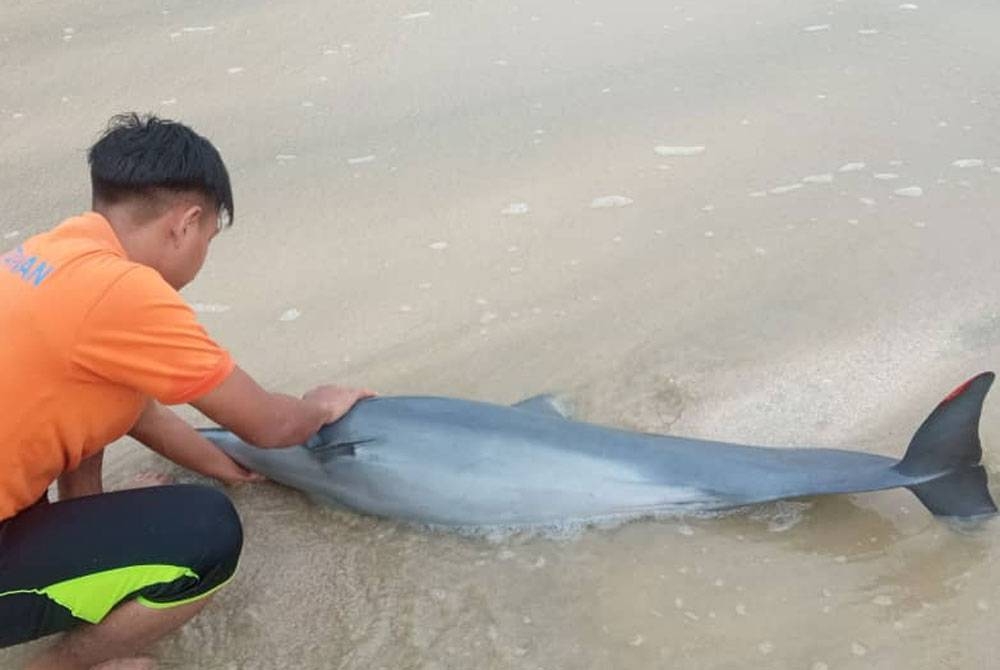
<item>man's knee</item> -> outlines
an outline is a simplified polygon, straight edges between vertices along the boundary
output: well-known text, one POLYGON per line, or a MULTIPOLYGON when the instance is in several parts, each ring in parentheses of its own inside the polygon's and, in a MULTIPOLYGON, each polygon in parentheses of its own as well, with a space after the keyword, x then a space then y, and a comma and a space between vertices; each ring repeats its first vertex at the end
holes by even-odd
POLYGON ((159 579, 150 579, 146 587, 134 591, 142 605, 155 609, 172 608, 207 597, 227 583, 236 571, 242 548, 242 526, 233 504, 224 493, 212 488, 196 485, 175 485, 145 490, 151 498, 148 508, 162 526, 163 535, 152 541, 158 546, 146 555, 172 567, 173 572, 164 573, 159 579))
POLYGON ((203 545, 212 555, 219 556, 239 555, 242 549, 243 533, 241 520, 231 500, 222 492, 213 488, 195 485, 187 485, 185 495, 192 518, 197 522, 199 533, 207 543, 203 545))
POLYGON ((177 496, 181 509, 177 510, 192 526, 191 546, 196 549, 202 569, 226 574, 216 574, 213 580, 223 581, 229 578, 235 570, 242 550, 243 538, 242 524, 238 514, 230 499, 222 492, 213 488, 197 485, 180 485, 172 488, 180 489, 177 496))

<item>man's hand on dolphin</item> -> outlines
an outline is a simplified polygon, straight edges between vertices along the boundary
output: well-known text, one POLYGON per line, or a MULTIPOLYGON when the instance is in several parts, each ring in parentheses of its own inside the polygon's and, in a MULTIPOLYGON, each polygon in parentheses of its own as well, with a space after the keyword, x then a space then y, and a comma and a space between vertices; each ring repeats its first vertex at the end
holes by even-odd
POLYGON ((377 396, 375 391, 365 388, 344 387, 333 385, 323 385, 309 391, 303 395, 303 400, 318 404, 328 413, 326 423, 332 423, 343 417, 360 400, 377 396))
POLYGON ((234 461, 232 471, 228 479, 224 480, 223 483, 230 486, 238 486, 249 483, 257 483, 267 481, 267 477, 260 473, 255 472, 246 468, 234 461))

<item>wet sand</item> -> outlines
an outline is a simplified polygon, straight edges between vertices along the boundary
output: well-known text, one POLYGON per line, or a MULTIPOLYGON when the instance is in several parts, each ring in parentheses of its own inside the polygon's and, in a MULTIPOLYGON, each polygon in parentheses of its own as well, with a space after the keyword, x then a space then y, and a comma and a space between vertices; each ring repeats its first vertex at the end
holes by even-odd
MULTIPOLYGON (((993 219, 1000 177, 994 31, 1000 8, 988 2, 755 2, 457 2, 162 2, 148 5, 117 1, 32 3, 0 7, 0 247, 88 207, 85 151, 111 113, 136 109, 183 120, 213 139, 230 165, 236 197, 237 225, 216 240, 202 276, 184 292, 210 329, 263 384, 297 394, 323 381, 371 385, 384 393, 444 394, 506 403, 545 391, 565 392, 586 420, 646 430, 772 445, 839 446, 899 456, 922 419, 952 387, 999 360, 998 237, 993 219)), ((165 668, 872 668, 990 667, 1000 580, 990 566, 1000 547, 995 525, 963 535, 932 519, 906 490, 764 506, 720 518, 645 521, 564 538, 465 539, 315 506, 287 488, 264 484, 231 491, 248 533, 241 571, 205 614, 154 650, 165 668)), ((125 440, 111 448, 106 476, 114 487, 142 468, 165 468, 186 481, 200 481, 125 440)), ((998 480, 1000 404, 990 395, 981 423, 987 469, 998 480)), ((0 666, 16 666, 30 648, 0 651, 0 666)))

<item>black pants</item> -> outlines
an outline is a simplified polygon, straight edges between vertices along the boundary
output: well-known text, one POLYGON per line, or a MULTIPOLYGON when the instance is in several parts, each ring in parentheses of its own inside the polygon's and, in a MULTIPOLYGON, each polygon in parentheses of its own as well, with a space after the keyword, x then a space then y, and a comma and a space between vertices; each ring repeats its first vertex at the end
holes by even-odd
POLYGON ((14 645, 71 628, 83 622, 98 623, 117 605, 132 598, 153 609, 174 606, 204 597, 225 583, 234 574, 242 547, 242 526, 233 506, 224 494, 212 488, 190 485, 175 485, 130 490, 83 497, 50 504, 40 504, 0 523, 0 647, 14 645))

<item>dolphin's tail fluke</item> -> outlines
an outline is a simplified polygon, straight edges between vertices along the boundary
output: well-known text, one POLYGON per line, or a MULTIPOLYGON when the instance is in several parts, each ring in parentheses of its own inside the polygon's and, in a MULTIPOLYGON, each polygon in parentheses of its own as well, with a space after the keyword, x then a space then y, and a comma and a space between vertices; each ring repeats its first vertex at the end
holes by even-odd
POLYGON ((979 421, 984 399, 995 377, 994 372, 984 372, 961 385, 938 405, 916 432, 902 460, 894 467, 900 474, 924 480, 908 487, 935 516, 969 517, 997 513, 997 508, 988 491, 986 471, 980 463, 982 452, 979 436, 979 421))

